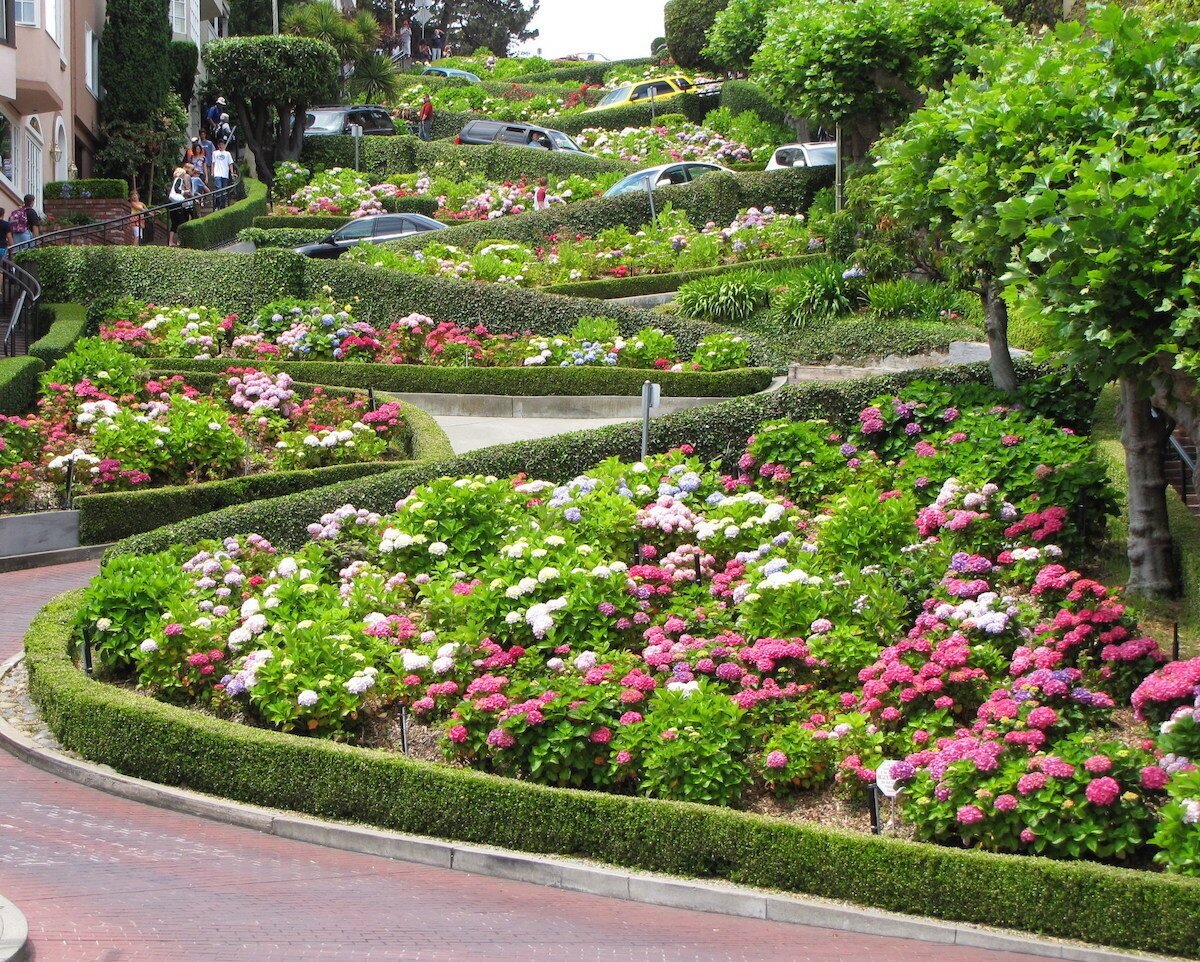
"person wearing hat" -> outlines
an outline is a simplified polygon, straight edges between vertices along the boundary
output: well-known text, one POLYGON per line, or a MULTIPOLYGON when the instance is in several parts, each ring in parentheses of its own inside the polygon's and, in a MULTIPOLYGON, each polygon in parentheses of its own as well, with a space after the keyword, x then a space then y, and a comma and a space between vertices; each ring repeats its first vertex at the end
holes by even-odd
POLYGON ((226 99, 222 96, 218 96, 214 105, 210 107, 206 114, 206 118, 207 124, 210 130, 216 130, 221 118, 221 114, 227 112, 227 108, 226 99))

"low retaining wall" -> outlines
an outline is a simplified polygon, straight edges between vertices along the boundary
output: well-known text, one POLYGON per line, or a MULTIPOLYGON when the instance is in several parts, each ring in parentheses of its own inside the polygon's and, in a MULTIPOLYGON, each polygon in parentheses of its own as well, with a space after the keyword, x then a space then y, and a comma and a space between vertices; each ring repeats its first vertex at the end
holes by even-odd
MULTIPOLYGON (((984 362, 989 361, 990 349, 986 343, 980 342, 954 341, 949 346, 949 351, 907 356, 889 355, 879 361, 858 366, 852 365, 823 364, 811 365, 795 363, 789 365, 787 382, 791 384, 815 381, 842 381, 912 370, 984 362)), ((1028 358, 1029 352, 1010 347, 1010 353, 1014 360, 1028 358)))
POLYGON ((54 511, 6 516, 0 516, 0 558, 64 550, 79 547, 79 512, 75 510, 63 511, 54 511))

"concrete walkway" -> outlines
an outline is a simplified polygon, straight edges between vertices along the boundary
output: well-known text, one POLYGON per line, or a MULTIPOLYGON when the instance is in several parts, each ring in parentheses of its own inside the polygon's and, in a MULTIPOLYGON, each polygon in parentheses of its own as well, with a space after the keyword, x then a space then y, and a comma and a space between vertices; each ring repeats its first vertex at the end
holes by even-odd
POLYGON ((588 430, 612 424, 631 423, 628 419, 614 419, 594 418, 582 419, 560 418, 510 418, 488 417, 438 416, 436 420, 448 436, 455 452, 459 454, 493 445, 509 443, 514 441, 538 439, 574 431, 588 430))
MULTIPOLYGON (((138 804, 51 776, 0 752, 0 891, 21 906, 29 922, 30 942, 38 962, 274 962, 278 960, 434 960, 438 962, 596 962, 600 960, 744 962, 1032 962, 1034 956, 943 945, 645 905, 332 850, 138 804)), ((95 562, 0 575, 6 607, 0 630, 0 661, 16 653, 31 616, 51 595, 85 583, 98 570, 95 562)))

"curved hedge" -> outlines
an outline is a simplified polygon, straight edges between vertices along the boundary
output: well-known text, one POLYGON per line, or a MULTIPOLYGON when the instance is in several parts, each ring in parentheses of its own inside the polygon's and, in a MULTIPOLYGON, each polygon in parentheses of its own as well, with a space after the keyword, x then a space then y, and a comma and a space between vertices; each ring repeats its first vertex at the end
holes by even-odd
POLYGON ((0 358, 0 415, 22 415, 28 412, 36 396, 40 376, 45 367, 41 360, 33 356, 0 358))
MULTIPOLYGON (((113 547, 113 552, 155 553, 172 545, 256 530, 281 547, 298 547, 308 539, 307 524, 348 501, 386 513, 415 486, 439 477, 480 474, 504 477, 523 472, 549 480, 566 481, 611 456, 636 461, 641 451, 640 424, 628 423, 541 439, 495 446, 440 461, 415 464, 365 480, 217 512, 131 538, 113 547)), ((742 397, 653 419, 649 431, 650 450, 663 450, 689 442, 702 459, 724 459, 731 467, 743 450, 745 440, 766 419, 783 418, 852 421, 870 400, 885 392, 895 392, 917 380, 946 384, 991 382, 986 363, 956 367, 903 372, 849 382, 815 382, 784 387, 777 391, 742 397)), ((1025 362, 1018 362, 1018 373, 1026 380, 1044 372, 1025 362)), ((1060 398, 1052 404, 1059 413, 1071 406, 1060 398)), ((1082 386, 1070 384, 1064 390, 1086 392, 1082 386)))
POLYGON ((598 84, 602 84, 608 71, 617 68, 628 68, 639 69, 653 67, 658 62, 653 58, 633 58, 616 61, 591 61, 569 62, 563 66, 509 79, 522 84, 531 83, 559 83, 564 82, 598 84))
POLYGON ((177 232, 180 245, 186 248, 206 250, 234 240, 240 230, 250 226, 255 217, 267 214, 267 187, 258 180, 245 179, 246 197, 220 210, 213 211, 199 218, 185 222, 177 232))
MULTIPOLYGON (((376 390, 394 393, 439 393, 517 396, 591 396, 596 395, 639 396, 644 381, 652 380, 661 384, 664 397, 734 397, 765 390, 773 379, 770 368, 748 368, 717 372, 677 372, 615 367, 444 367, 417 365, 322 361, 273 361, 271 367, 289 373, 295 380, 334 386, 376 390)), ((161 359, 175 370, 183 372, 219 372, 230 365, 230 359, 161 359)))
MULTIPOLYGON (((398 174, 411 173, 446 165, 457 166, 466 173, 479 174, 490 180, 503 180, 550 175, 568 176, 574 174, 589 176, 612 171, 631 172, 634 168, 629 163, 565 151, 547 151, 507 145, 460 145, 444 140, 424 142, 415 137, 403 135, 363 137, 360 146, 360 170, 382 179, 398 174)), ((305 139, 300 162, 314 168, 354 165, 354 140, 345 134, 305 139)))
MULTIPOLYGON (((709 323, 661 315, 603 301, 541 293, 533 289, 408 274, 345 261, 306 258, 287 250, 267 249, 250 254, 213 254, 158 247, 60 247, 33 250, 21 258, 36 265, 44 291, 56 301, 98 304, 127 295, 159 303, 211 304, 229 312, 250 313, 278 298, 319 296, 327 286, 334 300, 343 303, 357 299, 356 317, 379 326, 414 312, 471 326, 484 319, 494 333, 568 333, 581 317, 601 315, 615 319, 624 335, 654 325, 675 336, 681 354, 690 357, 702 336, 726 329, 709 323)), ((759 337, 743 334, 751 347, 751 364, 781 366, 787 360, 759 337)))
POLYGON ((713 807, 541 786, 372 750, 252 728, 166 704, 87 678, 71 661, 71 632, 80 592, 57 598, 37 616, 24 642, 31 694, 52 731, 65 747, 126 774, 262 805, 401 831, 534 852, 585 857, 631 868, 710 878, 836 899, 889 910, 1174 954, 1200 954, 1200 882, 1088 863, 960 850, 838 830, 713 807))
POLYGON ((46 334, 29 346, 28 354, 41 360, 48 368, 68 353, 76 341, 85 336, 88 322, 86 308, 78 304, 41 304, 40 309, 44 315, 49 315, 52 319, 46 334))
POLYGON ((796 267, 806 262, 812 255, 801 255, 790 257, 774 258, 666 274, 633 275, 629 277, 565 283, 536 288, 545 293, 554 293, 569 296, 608 299, 647 295, 677 291, 682 285, 698 278, 748 270, 779 271, 796 267))

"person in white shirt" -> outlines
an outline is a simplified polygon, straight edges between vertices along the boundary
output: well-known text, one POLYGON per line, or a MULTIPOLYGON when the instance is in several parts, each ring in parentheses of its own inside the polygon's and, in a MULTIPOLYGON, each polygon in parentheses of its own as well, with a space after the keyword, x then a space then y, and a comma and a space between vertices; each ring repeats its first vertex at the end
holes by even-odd
MULTIPOLYGON (((219 140, 213 155, 212 168, 214 190, 219 191, 231 184, 232 173, 234 166, 234 159, 227 149, 227 144, 225 140, 219 140)), ((221 194, 215 198, 216 209, 221 209, 228 205, 227 195, 221 194)))

